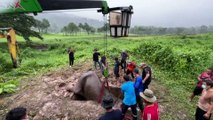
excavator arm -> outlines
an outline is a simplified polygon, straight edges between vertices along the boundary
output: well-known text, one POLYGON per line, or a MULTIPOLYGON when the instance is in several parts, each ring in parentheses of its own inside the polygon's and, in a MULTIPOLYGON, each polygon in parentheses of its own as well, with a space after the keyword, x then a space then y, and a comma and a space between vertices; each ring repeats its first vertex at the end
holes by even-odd
POLYGON ((75 9, 79 9, 96 8, 102 8, 103 10, 103 14, 107 14, 108 12, 108 6, 106 1, 102 0, 0 0, 0 13, 36 13, 44 11, 54 10, 58 10, 75 9))
POLYGON ((6 38, 8 43, 9 53, 10 53, 14 69, 15 68, 17 67, 17 48, 16 37, 15 30, 11 28, 0 28, 0 38, 6 38))

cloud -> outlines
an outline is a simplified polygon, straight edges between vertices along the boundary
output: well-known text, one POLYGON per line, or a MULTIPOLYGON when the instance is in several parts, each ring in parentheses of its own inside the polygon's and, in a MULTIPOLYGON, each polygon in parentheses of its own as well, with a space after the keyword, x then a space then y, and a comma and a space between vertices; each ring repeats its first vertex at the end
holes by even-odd
MULTIPOLYGON (((111 7, 126 6, 133 5, 134 11, 133 17, 132 20, 132 25, 154 26, 162 26, 167 27, 182 26, 187 27, 192 26, 209 25, 213 25, 213 15, 212 13, 213 9, 212 4, 213 6, 213 0, 107 0, 109 6, 111 7)), ((85 17, 87 17, 95 19, 103 20, 103 18, 101 14, 96 12, 97 9, 93 9, 92 11, 88 10, 83 11, 79 12, 70 12, 73 14, 85 17)))

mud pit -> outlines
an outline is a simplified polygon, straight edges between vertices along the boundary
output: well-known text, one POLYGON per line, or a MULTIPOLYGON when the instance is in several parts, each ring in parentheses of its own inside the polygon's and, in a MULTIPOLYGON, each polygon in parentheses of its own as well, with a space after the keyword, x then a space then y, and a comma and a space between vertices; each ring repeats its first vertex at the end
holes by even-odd
MULTIPOLYGON (((4 119, 4 117, 8 110, 18 106, 22 106, 27 108, 29 113, 29 118, 33 120, 96 120, 105 112, 101 105, 94 101, 87 101, 82 99, 80 100, 73 100, 72 96, 74 95, 72 91, 73 87, 76 83, 82 74, 92 69, 92 62, 86 62, 81 65, 77 65, 71 68, 66 68, 37 77, 32 79, 24 80, 18 92, 12 95, 0 96, 0 119, 4 119)), ((164 97, 167 93, 166 89, 158 85, 153 81, 151 86, 157 96, 159 102, 168 101, 164 97), (160 90, 165 92, 158 92, 159 88, 160 90)), ((115 80, 112 73, 113 69, 109 71, 110 76, 109 80, 110 88, 110 92, 114 94, 115 97, 120 97, 120 89, 113 84, 115 80)), ((117 98, 115 108, 119 108, 121 101, 117 98)), ((160 102, 160 112, 166 111, 166 106, 162 106, 160 102)), ((103 77, 100 76, 100 71, 96 71, 98 76, 103 80, 103 77)), ((140 111, 138 116, 139 120, 140 120, 141 116, 140 111)))
MULTIPOLYGON (((77 65, 72 68, 66 68, 62 70, 54 72, 35 78, 30 81, 24 80, 23 84, 20 89, 20 91, 13 95, 6 97, 2 97, 0 100, 1 109, 0 107, 0 119, 4 118, 6 112, 11 109, 18 106, 25 106, 28 110, 30 119, 37 120, 94 120, 98 118, 102 114, 106 111, 95 101, 77 100, 73 100, 73 94, 72 90, 74 86, 80 77, 82 73, 86 72, 92 68, 92 65, 82 67, 77 65)), ((113 87, 109 90, 115 91, 117 97, 118 95, 117 91, 120 91, 119 88, 113 87)), ((120 101, 114 106, 118 108, 120 101)), ((100 71, 97 71, 97 75, 100 75, 100 71)), ((111 83, 110 86, 114 86, 111 83)), ((104 78, 98 76, 102 79, 104 78)), ((109 79, 114 79, 113 77, 109 79)))

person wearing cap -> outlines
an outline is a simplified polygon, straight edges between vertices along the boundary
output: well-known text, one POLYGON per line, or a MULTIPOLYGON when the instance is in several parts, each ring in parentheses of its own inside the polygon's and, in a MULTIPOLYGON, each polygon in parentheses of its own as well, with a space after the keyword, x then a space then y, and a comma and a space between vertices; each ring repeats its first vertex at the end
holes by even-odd
POLYGON ((128 57, 128 55, 126 51, 127 50, 122 50, 121 57, 121 68, 124 69, 124 74, 126 71, 126 61, 128 57))
POLYGON ((148 89, 149 84, 151 83, 152 75, 152 71, 150 67, 145 63, 141 63, 140 66, 142 68, 142 72, 143 86, 144 84, 143 89, 145 89, 143 90, 148 89))
POLYGON ((144 110, 143 111, 142 120, 159 120, 159 114, 157 100, 153 93, 154 92, 148 89, 144 90, 146 91, 140 93, 140 95, 143 99, 145 104, 144 110))
POLYGON ((130 109, 131 107, 132 115, 133 120, 137 120, 137 111, 136 106, 137 108, 136 99, 135 91, 134 87, 134 83, 133 83, 128 75, 124 75, 124 77, 123 77, 125 81, 121 86, 121 90, 124 95, 124 98, 122 102, 122 118, 124 118, 126 113, 129 107, 130 109))
POLYGON ((118 109, 113 109, 114 103, 114 98, 113 100, 112 96, 105 96, 103 99, 102 103, 102 107, 105 108, 106 112, 106 113, 99 118, 99 120, 122 120, 122 112, 118 109))
POLYGON ((143 104, 142 100, 140 96, 140 92, 143 92, 143 87, 142 78, 139 74, 139 71, 136 67, 133 72, 135 77, 135 79, 134 86, 136 95, 136 99, 138 106, 139 107, 141 112, 143 112, 143 104))
POLYGON ((28 118, 27 109, 23 107, 18 107, 16 108, 15 108, 9 111, 6 116, 6 120, 28 120, 28 118))
POLYGON ((213 82, 210 80, 205 80, 202 85, 203 90, 201 95, 198 101, 198 103, 195 116, 195 120, 210 120, 213 106, 213 82))
POLYGON ((97 69, 96 64, 98 63, 101 70, 101 63, 99 62, 99 58, 100 54, 97 49, 94 49, 93 58, 95 69, 97 69))

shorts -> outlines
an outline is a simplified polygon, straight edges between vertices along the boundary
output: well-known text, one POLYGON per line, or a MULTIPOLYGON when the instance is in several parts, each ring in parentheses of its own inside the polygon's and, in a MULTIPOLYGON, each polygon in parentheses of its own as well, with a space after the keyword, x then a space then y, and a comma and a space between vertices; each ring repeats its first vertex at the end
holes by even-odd
POLYGON ((202 93, 203 89, 203 88, 196 86, 193 92, 194 95, 200 95, 202 93))
POLYGON ((211 116, 210 114, 210 117, 208 119, 204 118, 204 116, 203 115, 207 112, 205 111, 204 111, 198 107, 197 107, 195 116, 195 120, 210 120, 211 116))

